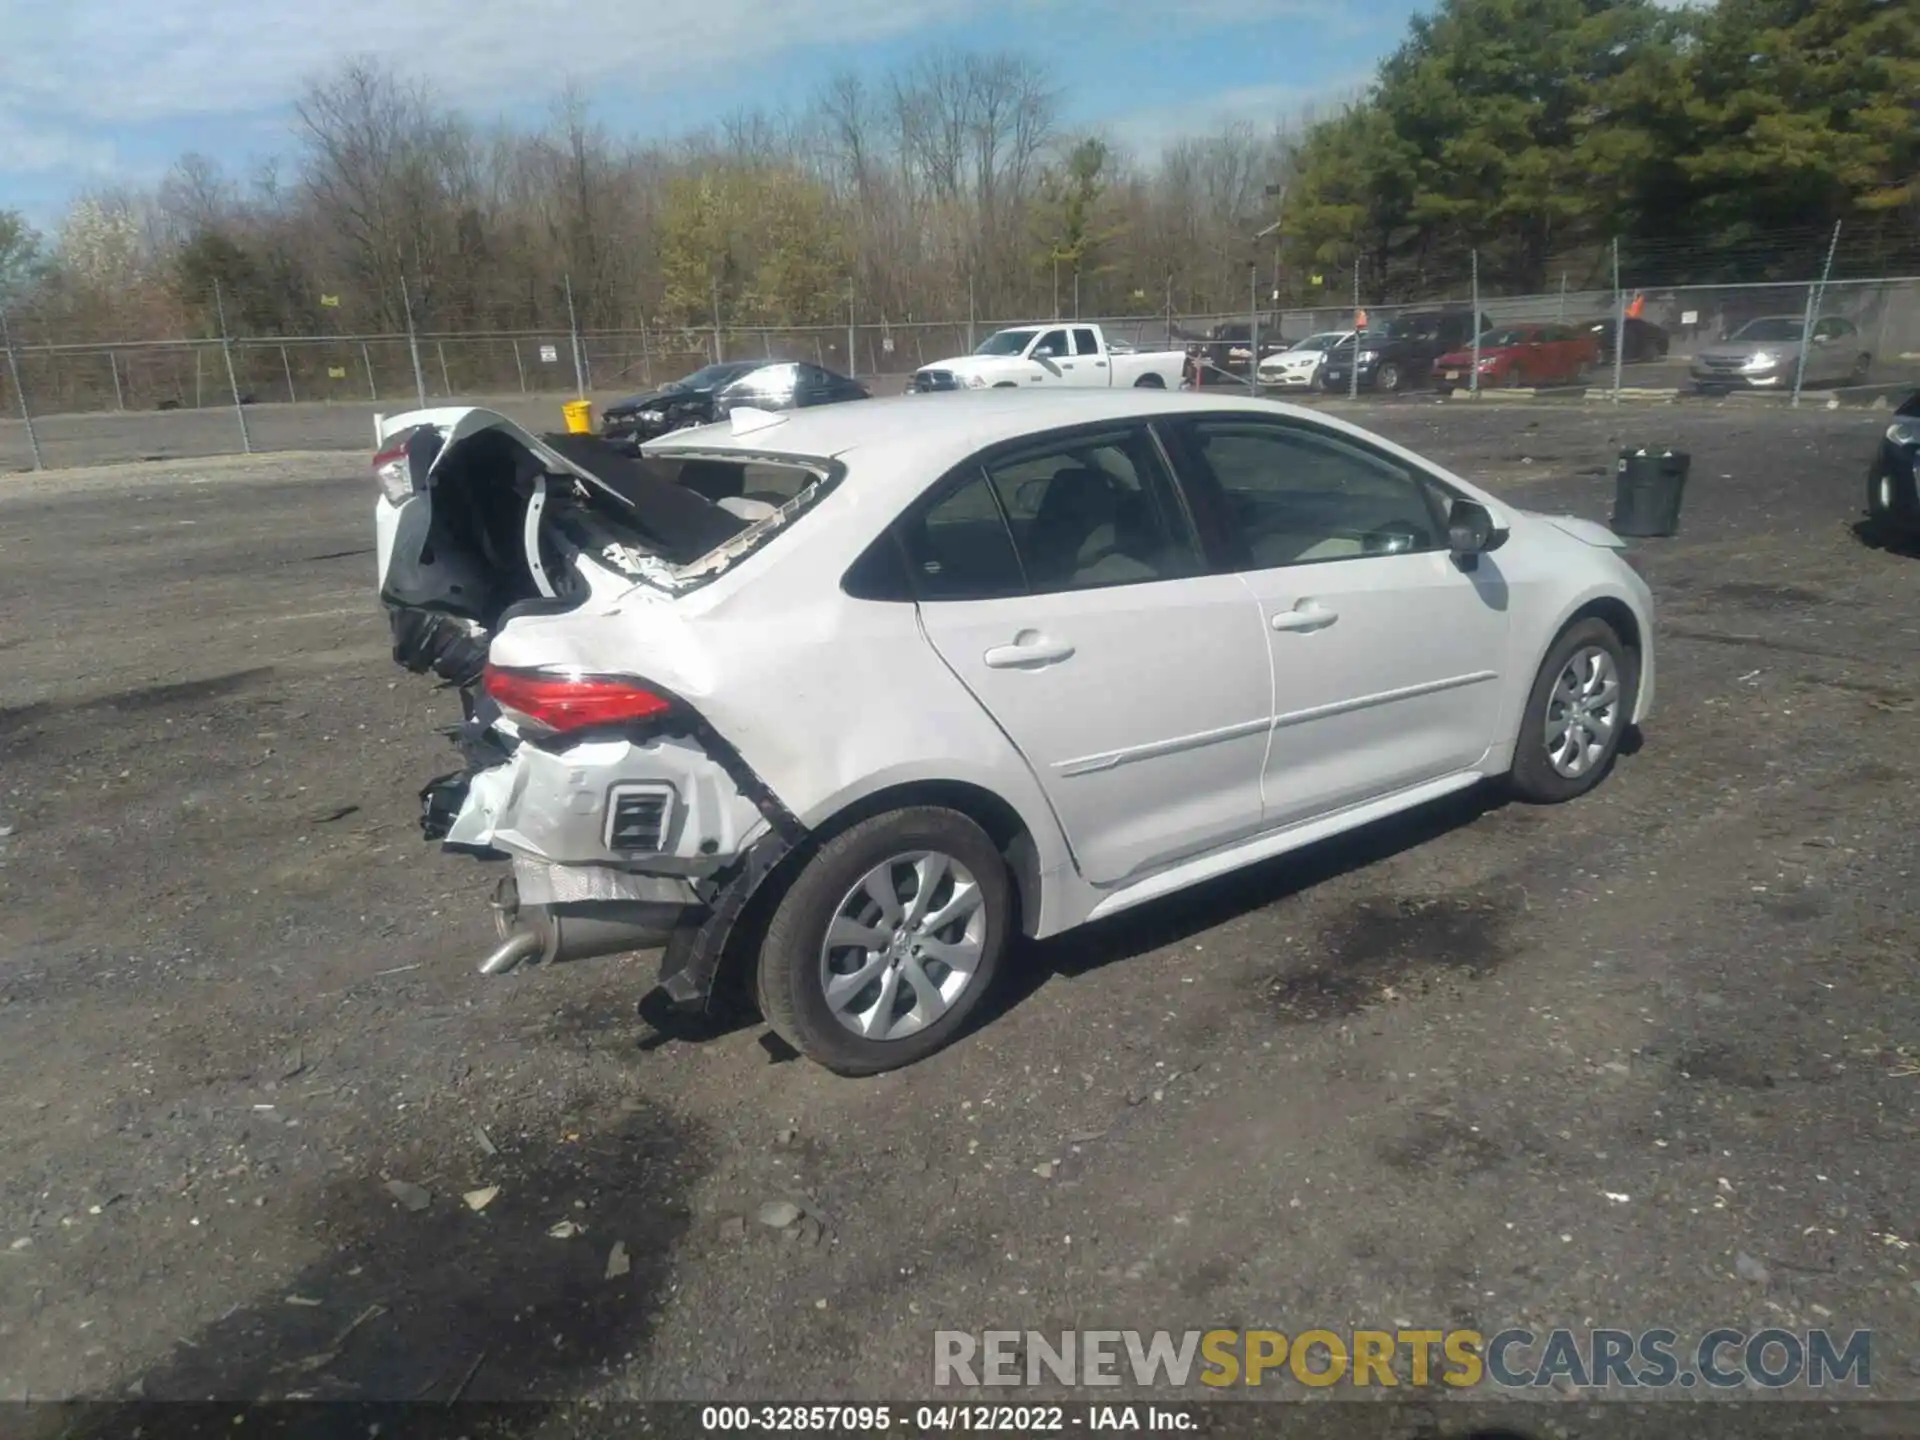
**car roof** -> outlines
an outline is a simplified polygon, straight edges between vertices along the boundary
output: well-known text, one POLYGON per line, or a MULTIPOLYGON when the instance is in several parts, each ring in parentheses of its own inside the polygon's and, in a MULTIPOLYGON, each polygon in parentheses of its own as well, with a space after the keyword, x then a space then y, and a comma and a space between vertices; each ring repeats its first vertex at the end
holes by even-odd
POLYGON ((991 445, 1073 425, 1222 411, 1292 416, 1326 421, 1306 408, 1244 396, 1128 388, 1120 390, 1059 390, 1044 394, 1015 391, 990 391, 885 397, 854 404, 820 406, 781 413, 777 423, 736 431, 730 421, 677 432, 645 445, 645 453, 661 455, 708 454, 828 460, 860 452, 863 461, 898 452, 920 483, 991 445))

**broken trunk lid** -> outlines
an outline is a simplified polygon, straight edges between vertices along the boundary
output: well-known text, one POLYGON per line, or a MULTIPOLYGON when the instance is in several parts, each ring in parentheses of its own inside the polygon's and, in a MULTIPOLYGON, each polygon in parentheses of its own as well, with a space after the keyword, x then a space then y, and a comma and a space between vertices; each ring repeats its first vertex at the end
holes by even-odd
POLYGON ((508 437, 534 457, 549 473, 574 477, 596 495, 611 501, 668 564, 685 564, 706 555, 747 528, 746 521, 660 474, 654 463, 624 456, 596 436, 566 434, 539 438, 500 413, 478 407, 443 407, 386 417, 380 427, 381 442, 415 427, 433 427, 444 439, 426 472, 429 480, 445 478, 465 442, 491 431, 508 437))

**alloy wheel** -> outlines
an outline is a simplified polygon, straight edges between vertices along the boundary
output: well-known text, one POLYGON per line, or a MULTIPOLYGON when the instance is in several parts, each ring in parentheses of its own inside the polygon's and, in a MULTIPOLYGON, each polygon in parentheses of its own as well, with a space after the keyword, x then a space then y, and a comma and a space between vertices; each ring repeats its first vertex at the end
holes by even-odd
POLYGON ((1606 757, 1620 717, 1621 686, 1613 655, 1599 646, 1587 646, 1573 654, 1557 679, 1547 705, 1543 737, 1550 762, 1557 773, 1569 779, 1581 778, 1606 757))
POLYGON ((873 1041, 898 1040, 922 1030, 947 1012, 972 983, 985 953, 987 915, 980 885, 969 869, 954 857, 934 850, 897 855, 870 869, 836 905, 820 950, 819 979, 831 1015, 851 1033, 873 1041))

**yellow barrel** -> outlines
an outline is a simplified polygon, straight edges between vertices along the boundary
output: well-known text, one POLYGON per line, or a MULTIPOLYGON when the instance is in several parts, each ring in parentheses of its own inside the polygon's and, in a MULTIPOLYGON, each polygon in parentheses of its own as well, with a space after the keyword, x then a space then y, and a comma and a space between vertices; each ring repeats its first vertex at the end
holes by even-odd
POLYGON ((592 406, 589 400, 579 399, 563 403, 563 410, 567 432, 577 434, 588 434, 592 432, 592 406))

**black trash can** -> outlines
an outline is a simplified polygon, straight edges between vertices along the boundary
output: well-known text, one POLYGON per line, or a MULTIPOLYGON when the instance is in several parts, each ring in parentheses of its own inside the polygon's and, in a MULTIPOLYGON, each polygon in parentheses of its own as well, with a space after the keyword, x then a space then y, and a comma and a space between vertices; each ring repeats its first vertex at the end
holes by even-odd
POLYGON ((1684 489, 1690 466, 1690 454, 1668 450, 1656 454, 1644 448, 1619 452, 1616 479, 1616 499, 1610 528, 1622 537, 1665 537, 1677 534, 1684 489))

